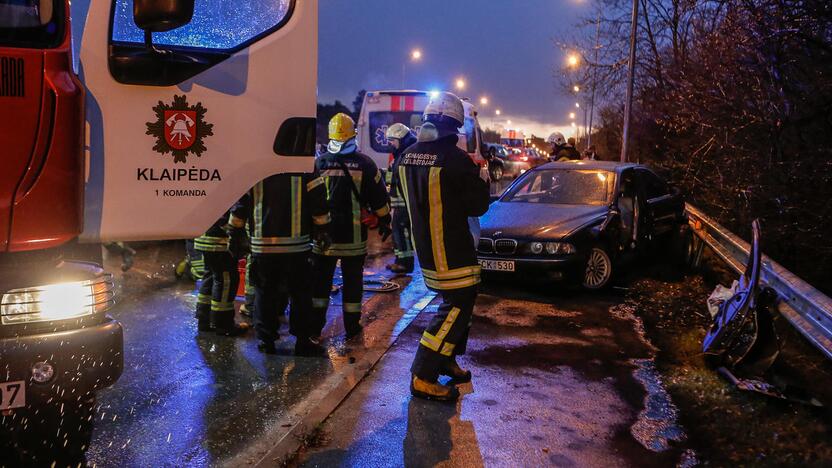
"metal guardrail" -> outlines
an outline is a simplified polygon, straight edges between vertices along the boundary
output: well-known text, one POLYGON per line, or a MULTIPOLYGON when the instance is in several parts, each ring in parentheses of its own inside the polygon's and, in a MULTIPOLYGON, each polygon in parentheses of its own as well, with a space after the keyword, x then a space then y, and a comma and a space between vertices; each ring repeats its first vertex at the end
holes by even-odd
MULTIPOLYGON (((816 289, 767 256, 763 255, 761 277, 762 282, 777 292, 779 296, 778 310, 799 332, 827 356, 832 360, 832 299, 816 289)), ((750 250, 749 244, 710 218, 694 206, 686 203, 686 210, 691 228, 695 234, 738 274, 744 272, 750 250)))

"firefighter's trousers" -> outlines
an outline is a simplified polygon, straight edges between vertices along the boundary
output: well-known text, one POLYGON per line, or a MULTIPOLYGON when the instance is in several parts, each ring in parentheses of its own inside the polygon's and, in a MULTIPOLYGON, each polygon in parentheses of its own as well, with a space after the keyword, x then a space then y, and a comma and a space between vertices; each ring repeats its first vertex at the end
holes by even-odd
POLYGON ((239 274, 237 268, 238 262, 229 252, 202 252, 205 266, 205 274, 199 290, 196 317, 201 321, 208 319, 213 326, 219 328, 231 328, 234 324, 234 303, 239 283, 239 274))
POLYGON ((313 306, 316 311, 314 315, 325 321, 325 315, 329 303, 334 273, 337 262, 340 258, 343 283, 342 292, 343 316, 345 327, 349 330, 357 327, 361 316, 361 302, 363 294, 363 268, 366 255, 354 256, 343 256, 339 257, 319 255, 313 255, 314 275, 313 306))
POLYGON ((414 361, 410 371, 421 379, 429 381, 436 381, 442 368, 451 357, 464 354, 467 344, 468 336, 471 324, 473 309, 477 294, 477 286, 460 289, 441 291, 442 301, 437 313, 423 333, 414 361))
POLYGON ((393 216, 392 223, 394 252, 396 259, 396 263, 412 270, 414 267, 414 257, 415 253, 412 245, 410 219, 406 207, 401 207, 393 209, 393 216))
POLYGON ((255 299, 254 318, 254 326, 257 338, 265 342, 273 342, 278 339, 279 316, 284 314, 287 304, 291 301, 290 324, 290 333, 295 336, 306 338, 320 336, 325 318, 315 316, 312 306, 312 266, 309 252, 302 253, 253 255, 251 270, 255 299))

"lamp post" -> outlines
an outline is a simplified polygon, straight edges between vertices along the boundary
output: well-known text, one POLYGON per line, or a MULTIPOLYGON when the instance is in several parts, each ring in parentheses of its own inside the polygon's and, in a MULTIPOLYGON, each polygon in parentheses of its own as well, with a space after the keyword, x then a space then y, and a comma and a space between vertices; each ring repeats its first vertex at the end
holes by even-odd
POLYGON ((466 83, 465 79, 460 77, 455 82, 455 86, 457 90, 461 92, 462 90, 463 92, 466 87, 466 83))
MULTIPOLYGON (((410 54, 410 61, 414 63, 419 62, 422 58, 422 51, 419 49, 413 49, 410 54)), ((402 83, 401 88, 404 89, 406 84, 406 70, 407 62, 402 62, 402 83)))
POLYGON ((628 156, 628 144, 629 130, 632 111, 634 76, 636 48, 638 19, 638 0, 633 0, 632 12, 631 31, 629 58, 629 64, 627 86, 627 91, 624 114, 624 121, 622 133, 622 145, 620 158, 621 162, 627 162, 628 156))

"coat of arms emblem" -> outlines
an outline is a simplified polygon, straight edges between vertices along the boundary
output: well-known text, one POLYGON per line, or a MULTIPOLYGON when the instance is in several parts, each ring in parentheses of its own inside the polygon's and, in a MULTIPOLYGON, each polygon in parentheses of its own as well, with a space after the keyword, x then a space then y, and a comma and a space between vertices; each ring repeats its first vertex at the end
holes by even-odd
POLYGON ((189 105, 185 95, 179 96, 174 95, 172 104, 166 104, 161 101, 153 109, 156 114, 156 120, 152 122, 146 122, 147 128, 146 134, 156 137, 156 143, 152 149, 161 154, 172 154, 176 163, 186 163, 188 154, 193 154, 200 158, 207 149, 204 143, 204 138, 213 135, 213 124, 205 122, 205 115, 207 111, 200 102, 193 106, 189 105))

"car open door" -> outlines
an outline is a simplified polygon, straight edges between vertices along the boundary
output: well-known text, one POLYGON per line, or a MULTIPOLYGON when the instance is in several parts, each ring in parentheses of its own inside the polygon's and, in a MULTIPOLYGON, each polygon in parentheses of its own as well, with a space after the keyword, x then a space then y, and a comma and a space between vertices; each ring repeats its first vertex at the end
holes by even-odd
POLYGON ((678 223, 678 214, 682 212, 683 201, 680 192, 671 190, 668 184, 650 170, 640 168, 636 170, 645 200, 646 208, 646 234, 654 238, 665 234, 676 228, 678 223))
POLYGON ((313 168, 315 127, 317 62, 317 0, 173 0, 162 2, 135 0, 72 0, 75 41, 80 44, 80 76, 87 89, 85 228, 82 240, 137 240, 187 238, 200 234, 257 181, 277 172, 309 171, 313 168), (142 8, 160 8, 165 11, 142 11, 142 8), (189 4, 194 6, 191 18, 188 14, 189 4))

